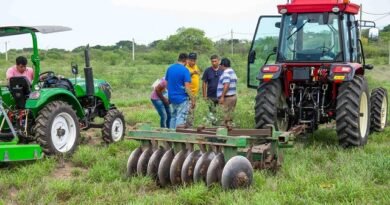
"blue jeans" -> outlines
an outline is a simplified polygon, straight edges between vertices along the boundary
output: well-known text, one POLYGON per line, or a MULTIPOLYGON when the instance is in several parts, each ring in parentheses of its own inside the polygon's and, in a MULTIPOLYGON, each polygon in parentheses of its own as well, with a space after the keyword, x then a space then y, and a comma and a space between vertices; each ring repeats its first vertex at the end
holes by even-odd
POLYGON ((155 100, 151 99, 152 102, 158 113, 160 117, 160 127, 163 128, 168 128, 170 127, 171 115, 170 107, 169 105, 165 105, 161 100, 155 100))
POLYGON ((172 108, 172 115, 171 117, 170 128, 175 130, 178 125, 183 125, 185 124, 188 117, 189 105, 189 101, 187 100, 179 104, 171 104, 172 108))

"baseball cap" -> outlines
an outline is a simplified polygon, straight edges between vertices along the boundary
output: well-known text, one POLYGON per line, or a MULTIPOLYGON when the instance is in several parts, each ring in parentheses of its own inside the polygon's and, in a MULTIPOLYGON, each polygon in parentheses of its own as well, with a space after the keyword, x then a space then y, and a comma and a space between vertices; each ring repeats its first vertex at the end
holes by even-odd
POLYGON ((195 53, 189 53, 188 58, 188 59, 192 59, 196 60, 197 58, 197 54, 195 53))

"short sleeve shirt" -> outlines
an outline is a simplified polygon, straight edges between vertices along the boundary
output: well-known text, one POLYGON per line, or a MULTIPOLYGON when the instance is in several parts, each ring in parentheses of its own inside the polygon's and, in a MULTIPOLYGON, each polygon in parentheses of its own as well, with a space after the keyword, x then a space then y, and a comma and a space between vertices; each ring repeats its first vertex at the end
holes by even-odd
POLYGON ((224 88, 224 84, 228 83, 229 84, 229 88, 227 94, 226 92, 226 96, 228 96, 235 95, 236 93, 237 78, 236 74, 232 68, 226 68, 220 78, 218 83, 217 92, 217 96, 218 98, 222 96, 223 88, 224 88))
POLYGON ((32 68, 30 67, 26 67, 26 70, 22 73, 21 73, 17 70, 16 65, 14 66, 9 68, 6 73, 6 78, 8 81, 11 77, 15 77, 24 76, 30 81, 30 83, 33 81, 34 73, 32 68))
MULTIPOLYGON (((163 78, 159 81, 161 82, 157 85, 165 89, 167 87, 167 83, 165 79, 166 78, 163 78)), ((154 100, 160 100, 159 96, 157 94, 155 89, 154 88, 151 95, 151 99, 154 100)))
POLYGON ((186 68, 189 70, 191 78, 191 85, 190 83, 191 90, 193 95, 197 96, 199 92, 199 88, 200 70, 199 68, 196 64, 192 67, 186 64, 186 68))
POLYGON ((167 82, 168 94, 169 101, 174 104, 180 104, 188 100, 188 95, 185 89, 185 83, 191 83, 191 80, 190 73, 186 67, 183 65, 178 63, 172 65, 168 67, 165 78, 167 82))
POLYGON ((215 70, 211 67, 208 67, 203 74, 202 79, 203 81, 207 83, 207 97, 212 98, 216 98, 217 96, 217 88, 219 79, 223 72, 223 70, 221 69, 215 70))

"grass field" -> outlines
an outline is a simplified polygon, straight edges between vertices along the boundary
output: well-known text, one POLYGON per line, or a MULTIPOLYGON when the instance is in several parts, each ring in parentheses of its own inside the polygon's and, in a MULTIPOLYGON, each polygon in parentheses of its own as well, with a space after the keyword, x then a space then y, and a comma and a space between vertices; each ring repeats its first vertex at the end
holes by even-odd
MULTIPOLYGON (((133 141, 126 141, 108 146, 101 145, 100 130, 93 130, 81 134, 84 138, 83 143, 72 157, 66 159, 48 158, 35 162, 14 163, 0 169, 0 204, 145 204, 390 204, 390 129, 388 128, 382 133, 376 133, 370 136, 368 144, 363 148, 343 150, 337 144, 336 132, 331 129, 321 129, 307 140, 297 142, 295 147, 284 151, 284 163, 282 169, 275 175, 264 171, 255 173, 253 186, 249 189, 230 191, 224 191, 218 186, 208 189, 202 183, 186 187, 171 187, 163 189, 157 187, 151 179, 146 177, 137 177, 130 179, 125 177, 127 159, 131 151, 139 145, 133 141)), ((163 75, 167 65, 156 65, 121 63, 114 66, 92 62, 96 78, 108 79, 114 89, 113 100, 125 114, 126 120, 129 126, 142 122, 150 122, 157 127, 159 119, 149 100, 150 86, 153 81, 163 75)), ((245 87, 245 65, 242 60, 233 62, 233 67, 237 69, 240 80, 239 88, 239 99, 235 117, 235 124, 240 127, 250 128, 254 126, 253 100, 256 92, 245 87)), ((390 66, 378 66, 368 73, 370 87, 383 86, 390 90, 390 66)), ((63 75, 70 75, 69 63, 54 62, 43 62, 43 71, 51 69, 63 75)), ((196 124, 207 124, 203 117, 207 111, 205 103, 199 100, 196 116, 196 124)), ((0 68, 6 68, 11 63, 0 62, 0 68)))

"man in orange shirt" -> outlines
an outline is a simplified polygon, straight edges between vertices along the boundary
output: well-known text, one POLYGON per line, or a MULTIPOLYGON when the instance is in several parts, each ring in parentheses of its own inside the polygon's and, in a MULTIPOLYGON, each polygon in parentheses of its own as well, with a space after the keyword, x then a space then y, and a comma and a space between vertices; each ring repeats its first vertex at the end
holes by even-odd
POLYGON ((13 77, 24 76, 28 79, 30 83, 32 82, 34 75, 33 69, 29 67, 27 67, 27 58, 25 58, 24 56, 20 56, 16 58, 16 65, 13 66, 8 69, 6 73, 6 78, 9 83, 9 79, 13 77))
MULTIPOLYGON (((198 96, 200 84, 200 70, 198 66, 196 65, 197 55, 196 53, 189 53, 187 62, 186 66, 189 71, 190 71, 191 81, 190 86, 192 94, 195 100, 197 96, 198 96)), ((186 124, 187 127, 189 127, 193 126, 195 106, 194 105, 192 109, 189 109, 188 118, 186 124)))

